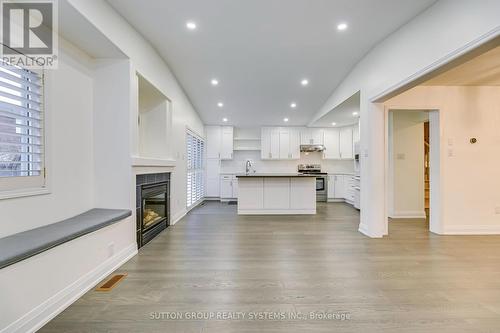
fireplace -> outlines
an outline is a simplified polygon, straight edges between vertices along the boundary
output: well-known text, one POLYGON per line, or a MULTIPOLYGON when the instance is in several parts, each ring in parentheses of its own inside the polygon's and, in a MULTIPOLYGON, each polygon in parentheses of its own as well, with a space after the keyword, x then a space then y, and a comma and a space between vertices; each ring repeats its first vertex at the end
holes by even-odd
POLYGON ((161 173, 156 174, 138 175, 136 179, 136 184, 137 231, 137 243, 139 248, 145 245, 170 225, 170 173, 161 173))

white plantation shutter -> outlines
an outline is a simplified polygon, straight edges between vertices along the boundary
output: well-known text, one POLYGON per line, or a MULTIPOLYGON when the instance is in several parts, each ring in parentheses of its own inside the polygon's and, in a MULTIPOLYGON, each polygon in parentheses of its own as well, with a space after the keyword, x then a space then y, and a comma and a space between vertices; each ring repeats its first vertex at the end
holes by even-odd
POLYGON ((204 197, 204 165, 203 161, 204 151, 204 141, 193 133, 188 131, 186 136, 187 160, 187 207, 189 207, 196 203, 204 197))
POLYGON ((12 190, 30 187, 42 187, 44 183, 44 123, 43 100, 43 80, 41 74, 15 66, 10 65, 0 60, 0 190, 12 190))

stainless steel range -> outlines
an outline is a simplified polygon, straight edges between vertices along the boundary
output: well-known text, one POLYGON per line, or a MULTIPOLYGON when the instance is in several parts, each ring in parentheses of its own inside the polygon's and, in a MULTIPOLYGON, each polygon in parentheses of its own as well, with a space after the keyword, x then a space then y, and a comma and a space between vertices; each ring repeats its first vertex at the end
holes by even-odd
POLYGON ((316 201, 321 202, 327 202, 327 188, 328 174, 321 171, 321 165, 317 164, 298 164, 298 172, 304 174, 312 174, 316 175, 316 201))

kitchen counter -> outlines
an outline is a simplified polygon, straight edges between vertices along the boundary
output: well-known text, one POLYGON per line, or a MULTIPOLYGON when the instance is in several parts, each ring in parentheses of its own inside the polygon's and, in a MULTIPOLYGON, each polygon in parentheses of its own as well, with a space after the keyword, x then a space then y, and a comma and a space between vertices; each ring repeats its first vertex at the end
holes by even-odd
POLYGON ((271 215, 280 214, 285 215, 316 214, 316 175, 304 175, 296 173, 256 173, 248 175, 242 174, 236 175, 238 178, 238 215, 271 215))
POLYGON ((316 175, 310 174, 289 173, 251 173, 249 174, 236 174, 236 177, 240 178, 245 177, 316 177, 316 175))

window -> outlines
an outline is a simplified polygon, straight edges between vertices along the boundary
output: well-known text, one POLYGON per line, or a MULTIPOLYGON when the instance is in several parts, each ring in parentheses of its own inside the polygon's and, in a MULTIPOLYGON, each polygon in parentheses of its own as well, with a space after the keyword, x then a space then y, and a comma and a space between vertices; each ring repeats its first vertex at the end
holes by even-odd
POLYGON ((188 131, 186 136, 187 156, 187 206, 188 208, 200 201, 204 196, 204 165, 203 161, 204 151, 204 141, 192 132, 188 131))
POLYGON ((44 145, 43 83, 42 74, 14 66, 0 60, 0 191, 8 191, 32 188, 40 188, 45 186, 44 145))

